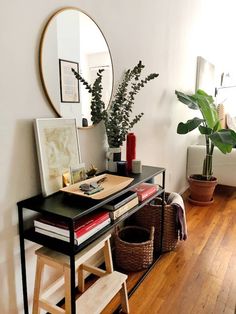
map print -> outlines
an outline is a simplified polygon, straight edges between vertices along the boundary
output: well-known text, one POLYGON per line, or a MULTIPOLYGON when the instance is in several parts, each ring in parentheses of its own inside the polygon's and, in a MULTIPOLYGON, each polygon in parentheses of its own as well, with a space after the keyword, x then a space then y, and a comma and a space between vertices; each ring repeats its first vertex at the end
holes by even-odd
POLYGON ((52 178, 52 177, 56 177, 61 176, 63 172, 72 166, 76 166, 78 162, 78 154, 77 147, 78 146, 74 145, 76 139, 72 127, 64 127, 60 128, 45 128, 44 131, 45 145, 45 149, 48 166, 48 176, 52 178))

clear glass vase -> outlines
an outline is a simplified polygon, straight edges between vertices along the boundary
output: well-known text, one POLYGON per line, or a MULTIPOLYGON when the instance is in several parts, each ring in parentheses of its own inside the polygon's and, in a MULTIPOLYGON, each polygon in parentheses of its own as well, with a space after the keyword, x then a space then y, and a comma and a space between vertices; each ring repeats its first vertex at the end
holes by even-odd
POLYGON ((121 147, 109 147, 107 148, 106 159, 106 170, 110 172, 117 172, 117 162, 120 161, 121 161, 121 147))

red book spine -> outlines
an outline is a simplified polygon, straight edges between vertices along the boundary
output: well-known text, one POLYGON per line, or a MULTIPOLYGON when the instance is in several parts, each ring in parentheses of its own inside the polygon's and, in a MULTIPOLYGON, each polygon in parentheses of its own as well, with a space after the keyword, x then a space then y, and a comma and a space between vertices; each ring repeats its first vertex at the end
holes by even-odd
POLYGON ((132 167, 132 160, 136 158, 136 137, 134 133, 128 133, 127 137, 126 148, 126 155, 127 165, 128 171, 131 171, 132 167))
POLYGON ((137 187, 133 190, 136 191, 140 202, 144 200, 156 192, 158 189, 157 185, 153 185, 148 183, 142 183, 137 187))
POLYGON ((156 189, 158 188, 155 187, 151 188, 145 191, 140 193, 139 196, 139 200, 142 201, 144 200, 153 194, 158 190, 156 189))
POLYGON ((94 228, 98 225, 107 220, 108 218, 109 220, 109 213, 105 213, 105 214, 101 216, 96 218, 92 218, 87 222, 80 226, 75 230, 75 234, 77 238, 81 236, 94 228))

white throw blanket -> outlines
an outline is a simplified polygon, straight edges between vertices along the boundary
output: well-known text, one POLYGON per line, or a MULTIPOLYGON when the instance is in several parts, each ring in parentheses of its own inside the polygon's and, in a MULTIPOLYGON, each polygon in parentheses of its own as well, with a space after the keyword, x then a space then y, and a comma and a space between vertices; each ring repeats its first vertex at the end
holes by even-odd
POLYGON ((181 240, 186 240, 187 238, 187 224, 186 219, 185 208, 184 203, 182 198, 178 193, 172 192, 168 195, 167 204, 174 206, 176 209, 176 220, 178 228, 180 241, 181 240))

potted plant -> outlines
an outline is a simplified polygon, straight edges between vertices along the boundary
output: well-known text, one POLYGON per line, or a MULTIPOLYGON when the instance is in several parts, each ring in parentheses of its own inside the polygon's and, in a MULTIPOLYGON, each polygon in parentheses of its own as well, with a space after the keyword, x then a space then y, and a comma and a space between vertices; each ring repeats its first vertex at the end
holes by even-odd
POLYGON ((206 151, 203 163, 202 174, 193 174, 188 178, 190 186, 190 195, 189 199, 192 203, 200 205, 207 205, 213 202, 213 195, 217 180, 213 175, 212 167, 212 163, 214 148, 217 147, 223 154, 230 153, 236 142, 236 133, 230 129, 223 129, 221 126, 216 106, 213 97, 202 90, 198 90, 194 95, 188 95, 175 90, 178 100, 186 105, 191 109, 200 111, 202 118, 196 117, 184 123, 180 122, 177 127, 177 134, 186 134, 197 128, 201 134, 205 136, 205 143, 206 151))
POLYGON ((77 79, 81 81, 85 87, 92 96, 91 107, 91 114, 93 123, 97 123, 102 120, 104 123, 109 147, 108 158, 110 161, 110 171, 115 171, 116 164, 121 158, 121 147, 126 138, 127 134, 140 119, 143 115, 143 113, 131 117, 135 97, 142 88, 150 81, 156 78, 160 74, 152 73, 144 78, 141 78, 141 73, 145 66, 144 66, 140 60, 137 65, 132 69, 125 70, 124 76, 114 95, 108 110, 105 109, 104 101, 102 101, 102 70, 98 70, 97 77, 92 85, 87 82, 79 73, 72 69, 77 79))

